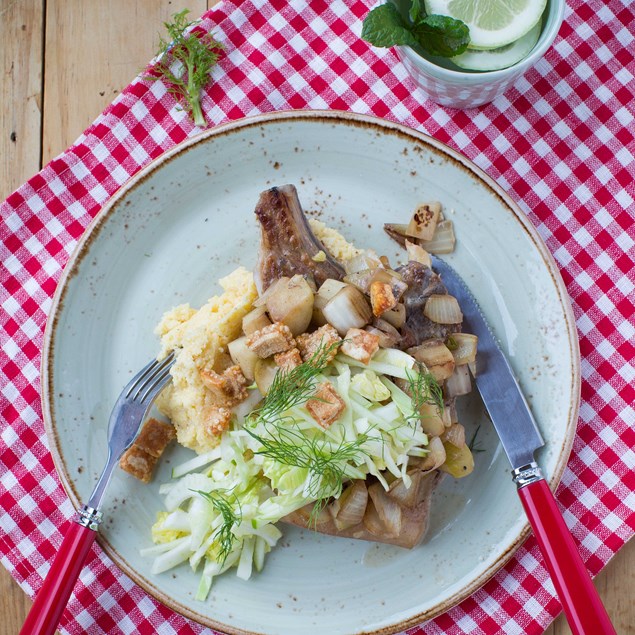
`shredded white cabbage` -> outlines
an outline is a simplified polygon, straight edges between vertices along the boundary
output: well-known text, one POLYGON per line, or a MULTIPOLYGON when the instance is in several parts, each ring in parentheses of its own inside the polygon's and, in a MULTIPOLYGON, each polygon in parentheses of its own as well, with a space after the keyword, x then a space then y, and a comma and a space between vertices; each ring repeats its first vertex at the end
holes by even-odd
POLYGON ((173 470, 174 481, 160 487, 167 512, 162 512, 152 530, 155 546, 143 550, 142 554, 154 557, 153 573, 163 572, 186 561, 196 571, 203 562, 201 581, 196 596, 201 601, 209 594, 214 578, 233 567, 242 579, 248 579, 254 570, 262 569, 266 556, 282 535, 276 524, 285 516, 320 498, 341 495, 342 482, 373 475, 388 489, 388 484, 381 472, 386 470, 408 483, 407 471, 409 456, 424 456, 429 441, 414 415, 410 397, 384 375, 407 379, 417 362, 409 355, 396 349, 378 350, 367 366, 341 354, 314 381, 331 383, 345 403, 345 408, 336 422, 325 430, 318 425, 303 405, 295 405, 278 417, 288 434, 283 437, 284 443, 294 447, 283 449, 284 456, 273 456, 261 442, 271 436, 271 425, 258 420, 247 423, 244 417, 237 418, 233 430, 225 433, 219 448, 189 460, 173 470), (327 457, 334 472, 328 472, 312 457, 327 457), (338 473, 338 479, 328 479, 331 473, 338 473))

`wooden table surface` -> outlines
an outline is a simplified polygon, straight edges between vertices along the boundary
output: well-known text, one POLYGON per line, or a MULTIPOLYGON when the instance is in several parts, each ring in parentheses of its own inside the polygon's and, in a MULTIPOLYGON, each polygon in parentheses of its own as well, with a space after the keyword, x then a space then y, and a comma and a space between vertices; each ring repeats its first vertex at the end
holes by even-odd
MULTIPOLYGON (((187 7, 197 17, 217 0, 87 0, 0 0, 0 57, 2 73, 0 79, 0 196, 2 200, 56 155, 68 147, 102 110, 130 81, 153 55, 162 23, 173 13, 187 7)), ((631 541, 595 580, 619 634, 635 633, 635 541, 631 541)), ((0 635, 13 635, 18 632, 31 603, 8 573, 0 566, 0 635)), ((561 615, 548 630, 546 635, 564 635, 571 632, 561 615)))

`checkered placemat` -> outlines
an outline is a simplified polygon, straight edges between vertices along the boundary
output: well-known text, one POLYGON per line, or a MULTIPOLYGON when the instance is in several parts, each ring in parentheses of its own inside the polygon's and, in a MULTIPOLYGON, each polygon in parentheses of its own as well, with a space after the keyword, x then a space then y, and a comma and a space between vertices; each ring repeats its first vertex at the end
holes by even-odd
MULTIPOLYGON (((226 44, 227 52, 202 103, 211 124, 264 112, 286 109, 341 109, 379 116, 409 125, 458 149, 493 177, 525 211, 555 257, 574 305, 582 356, 582 401, 577 438, 557 496, 590 572, 596 574, 633 534, 635 523, 634 341, 635 219, 634 58, 635 6, 627 0, 570 0, 559 37, 545 57, 505 95, 488 106, 469 111, 453 111, 434 105, 418 92, 392 50, 374 50, 359 38, 362 20, 371 6, 369 1, 246 0, 237 4, 225 2, 207 13, 202 24, 226 44)), ((136 79, 73 145, 7 199, 1 208, 0 243, 1 432, 0 441, 0 552, 3 563, 31 596, 38 590, 62 537, 59 529, 74 512, 56 476, 41 417, 39 369, 43 331, 57 281, 75 243, 111 194, 150 160, 198 131, 161 83, 136 79)), ((408 633, 541 633, 560 609, 534 538, 529 539, 511 561, 479 591, 450 611, 408 633)), ((159 604, 124 576, 96 546, 61 624, 63 633, 201 633, 204 629, 159 604)))

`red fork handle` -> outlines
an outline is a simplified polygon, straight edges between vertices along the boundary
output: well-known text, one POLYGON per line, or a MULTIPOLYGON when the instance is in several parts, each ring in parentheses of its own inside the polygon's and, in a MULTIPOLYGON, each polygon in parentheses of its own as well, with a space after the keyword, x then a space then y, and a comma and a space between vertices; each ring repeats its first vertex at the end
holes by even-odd
POLYGON ((97 533, 97 532, 72 520, 69 526, 42 587, 38 593, 19 635, 51 635, 55 632, 62 614, 66 606, 97 533))
POLYGON ((544 558, 573 635, 615 635, 616 631, 613 626, 560 512, 552 492, 543 478, 521 487, 518 493, 544 558))

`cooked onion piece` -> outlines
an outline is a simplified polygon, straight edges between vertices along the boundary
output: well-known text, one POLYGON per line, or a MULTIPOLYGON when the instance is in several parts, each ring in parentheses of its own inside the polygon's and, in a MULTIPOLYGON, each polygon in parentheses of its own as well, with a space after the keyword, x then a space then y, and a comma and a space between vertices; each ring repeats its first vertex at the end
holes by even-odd
POLYGON ((453 374, 445 381, 445 393, 447 397, 454 397, 467 394, 471 391, 472 388, 469 370, 467 365, 463 365, 459 366, 456 366, 453 374))
POLYGON ((421 204, 414 213, 407 227, 407 235, 424 240, 431 240, 435 232, 441 209, 440 203, 436 202, 421 204))
POLYGON ((314 298, 313 313, 312 319, 316 326, 324 326, 327 322, 322 311, 327 302, 332 298, 342 289, 347 286, 346 283, 335 279, 327 279, 319 288, 314 298))
MULTIPOLYGON (((380 483, 376 483, 369 488, 368 492, 373 504, 367 508, 369 509, 373 507, 376 511, 380 524, 383 528, 382 535, 387 536, 398 536, 400 532, 402 523, 402 510, 398 503, 388 495, 380 483)), ((367 524, 367 528, 374 533, 376 533, 367 524)), ((366 516, 363 521, 366 523, 366 516)), ((376 520, 373 516, 372 521, 376 520)))
POLYGON ((388 345, 383 348, 394 348, 401 339, 401 335, 397 329, 389 322, 381 318, 373 320, 373 327, 375 328, 383 334, 383 336, 378 334, 380 338, 380 347, 382 347, 382 342, 388 345))
POLYGON ((232 360, 235 364, 239 365, 244 375, 248 380, 253 381, 255 377, 255 367, 258 360, 260 359, 258 355, 247 346, 247 336, 244 336, 232 341, 228 345, 228 350, 232 360))
POLYGON ((437 437, 444 433, 446 428, 442 413, 439 410, 436 405, 426 403, 421 406, 420 415, 421 426, 423 431, 430 436, 437 437))
POLYGON ((345 270, 348 275, 367 270, 372 270, 382 265, 381 262, 375 251, 369 249, 346 261, 344 263, 345 270))
POLYGON ((364 293, 370 293, 373 283, 384 283, 390 285, 392 293, 397 301, 399 300, 408 287, 403 281, 401 276, 395 271, 385 268, 383 265, 373 269, 365 269, 349 274, 344 277, 344 282, 351 284, 364 293))
POLYGON ((452 423, 440 437, 443 443, 450 443, 456 447, 459 448, 463 447, 466 443, 465 436, 465 427, 458 423, 452 423))
POLYGON ((425 249, 419 245, 406 239, 405 244, 409 261, 413 261, 418 262, 425 265, 430 268, 432 268, 431 258, 429 253, 425 249))
POLYGON ((428 449, 429 452, 427 456, 417 462, 417 467, 421 470, 428 472, 439 468, 446 460, 446 450, 442 442, 439 437, 432 437, 429 442, 428 449))
POLYGON ((344 490, 339 498, 332 503, 329 508, 335 524, 338 530, 346 529, 359 523, 363 520, 367 505, 368 499, 368 492, 365 481, 360 480, 356 480, 344 490))
POLYGON ((279 369, 272 358, 263 359, 259 358, 255 364, 254 369, 254 378, 259 392, 264 396, 266 395, 274 380, 276 374, 279 369))
POLYGON ((438 382, 443 381, 451 376, 454 371, 455 365, 455 359, 452 353, 442 341, 438 340, 429 340, 416 347, 410 348, 407 352, 426 366, 428 370, 438 382))
POLYGON ((453 224, 451 220, 444 220, 437 223, 436 230, 431 240, 428 240, 421 244, 429 253, 440 254, 447 254, 453 252, 455 247, 456 239, 454 232, 453 224))
POLYGON ((399 303, 393 308, 389 310, 382 313, 381 318, 390 324, 397 329, 401 328, 404 324, 406 319, 406 313, 405 304, 399 303))
POLYGON ((379 340, 379 347, 384 349, 391 348, 395 347, 395 346, 399 340, 400 336, 396 337, 390 335, 383 331, 373 326, 369 326, 364 329, 368 332, 378 336, 379 340))
POLYGON ((408 508, 413 508, 420 502, 421 486, 421 482, 426 473, 418 469, 408 471, 409 485, 407 485, 403 478, 399 478, 392 483, 389 488, 388 493, 390 497, 396 500, 399 504, 408 508))
POLYGON ((448 338, 452 346, 452 354, 457 365, 469 364, 475 362, 477 350, 478 337, 474 335, 466 333, 454 333, 448 338))
POLYGON ((459 324, 463 321, 463 316, 458 302, 455 297, 448 294, 432 294, 428 298, 424 307, 424 315, 432 321, 441 324, 459 324))
POLYGON ((399 242, 403 246, 405 246, 405 240, 407 236, 408 224, 386 223, 384 226, 384 230, 392 237, 399 242))
POLYGON ((346 285, 329 300, 322 310, 324 317, 338 332, 343 337, 350 328, 361 328, 370 322, 372 315, 372 311, 367 299, 360 290, 350 285, 346 285))
POLYGON ((242 323, 243 332, 247 335, 251 335, 256 331, 271 325, 271 322, 266 314, 266 308, 264 305, 255 308, 251 311, 243 318, 242 323))
POLYGON ((348 274, 344 276, 343 281, 354 286, 364 293, 368 293, 371 284, 376 270, 370 269, 364 269, 359 271, 348 274))
POLYGON ((282 323, 289 327, 293 335, 298 335, 306 331, 313 315, 314 294, 311 288, 302 275, 295 275, 291 278, 280 278, 267 292, 266 304, 267 310, 273 321, 282 323))

